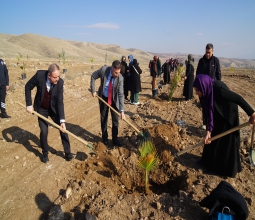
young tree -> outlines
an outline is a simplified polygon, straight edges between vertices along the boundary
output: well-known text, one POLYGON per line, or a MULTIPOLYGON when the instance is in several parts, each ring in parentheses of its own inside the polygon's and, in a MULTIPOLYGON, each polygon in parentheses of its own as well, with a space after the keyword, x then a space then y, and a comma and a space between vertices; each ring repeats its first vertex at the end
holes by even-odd
POLYGON ((156 168, 158 164, 158 160, 159 162, 157 151, 154 145, 151 141, 147 140, 148 141, 143 141, 141 146, 139 148, 139 153, 138 166, 145 170, 145 191, 147 195, 149 188, 148 181, 149 183, 149 180, 148 175, 150 171, 156 168))

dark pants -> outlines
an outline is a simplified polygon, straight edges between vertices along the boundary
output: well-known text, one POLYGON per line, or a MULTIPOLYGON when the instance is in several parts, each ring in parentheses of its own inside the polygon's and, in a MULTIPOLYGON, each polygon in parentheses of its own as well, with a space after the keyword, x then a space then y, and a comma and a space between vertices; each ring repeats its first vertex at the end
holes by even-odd
MULTIPOLYGON (((47 140, 48 132, 48 123, 44 120, 38 117, 38 119, 40 130, 40 144, 42 149, 43 155, 47 155, 48 154, 48 150, 49 148, 47 140)), ((38 113, 47 118, 48 118, 49 115, 55 123, 59 125, 60 125, 60 121, 59 116, 54 113, 51 109, 47 110, 42 108, 38 108, 38 113)), ((70 144, 69 139, 67 134, 60 131, 61 140, 63 145, 65 154, 71 153, 70 152, 70 144)))
POLYGON ((128 96, 128 95, 130 88, 130 77, 125 76, 127 77, 124 78, 124 95, 126 99, 128 96))
POLYGON ((1 113, 6 113, 6 107, 5 103, 6 93, 6 86, 4 85, 0 85, 0 101, 1 109, 1 113))
MULTIPOLYGON (((101 123, 102 139, 105 140, 109 139, 108 138, 107 125, 109 108, 107 105, 100 101, 99 102, 100 107, 101 123)), ((118 132, 119 116, 112 110, 110 110, 112 119, 112 139, 113 141, 117 140, 118 132)), ((111 105, 117 112, 118 110, 114 102, 112 100, 112 105, 111 105)), ((107 102, 108 100, 108 98, 104 96, 101 97, 107 102)))

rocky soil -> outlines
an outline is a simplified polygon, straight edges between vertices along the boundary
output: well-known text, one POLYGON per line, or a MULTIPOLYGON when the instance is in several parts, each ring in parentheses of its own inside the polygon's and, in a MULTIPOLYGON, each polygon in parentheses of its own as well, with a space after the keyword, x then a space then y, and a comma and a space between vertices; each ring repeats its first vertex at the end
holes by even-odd
MULTIPOLYGON (((143 133, 147 129, 159 154, 160 159, 159 166, 149 174, 150 193, 144 194, 143 170, 137 166, 138 154, 138 147, 141 139, 132 127, 121 121, 119 131, 120 140, 124 143, 123 147, 115 147, 110 140, 110 145, 107 149, 101 141, 99 110, 97 98, 93 98, 88 90, 91 72, 101 66, 94 66, 92 70, 90 65, 79 62, 74 62, 66 67, 69 71, 61 77, 65 79, 64 98, 67 128, 70 132, 92 144, 94 148, 93 152, 85 145, 74 138, 70 137, 72 151, 75 155, 75 159, 70 162, 65 161, 58 130, 51 126, 48 138, 50 147, 49 164, 41 163, 41 150, 39 146, 39 131, 37 118, 26 113, 25 109, 16 103, 18 101, 24 104, 24 86, 27 80, 39 69, 46 69, 50 63, 49 61, 30 60, 26 71, 27 79, 22 80, 20 67, 12 60, 7 60, 11 82, 6 101, 7 107, 7 113, 11 115, 12 119, 1 119, 0 126, 0 149, 1 153, 0 182, 0 219, 52 219, 56 213, 64 219, 156 219, 189 219, 206 219, 208 211, 197 204, 206 196, 223 180, 228 182, 243 195, 249 208, 249 220, 255 219, 255 169, 250 164, 248 154, 251 143, 251 126, 241 129, 241 154, 243 171, 234 178, 228 178, 206 174, 204 170, 195 162, 201 157, 202 146, 175 158, 174 154, 201 141, 205 132, 199 128, 202 124, 198 98, 196 97, 189 101, 185 101, 182 96, 183 82, 180 83, 170 103, 167 98, 170 85, 165 85, 156 99, 151 99, 151 81, 147 67, 142 65, 142 91, 139 98, 142 105, 135 106, 125 103, 126 118, 143 133)), ((223 80, 231 89, 244 97, 255 110, 254 89, 255 78, 254 71, 243 69, 232 72, 228 69, 223 69, 223 80)), ((240 108, 240 124, 248 121, 248 116, 240 108)), ((111 137, 111 122, 108 123, 109 137, 111 137)))

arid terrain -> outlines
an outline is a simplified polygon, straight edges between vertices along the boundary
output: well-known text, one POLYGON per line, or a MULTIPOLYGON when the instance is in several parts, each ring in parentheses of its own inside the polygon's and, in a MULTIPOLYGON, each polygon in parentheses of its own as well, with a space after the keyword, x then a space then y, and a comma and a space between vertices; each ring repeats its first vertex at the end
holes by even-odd
MULTIPOLYGON (((76 159, 69 162, 65 161, 58 130, 50 126, 48 140, 51 149, 49 155, 50 162, 46 164, 41 162, 41 150, 39 146, 39 130, 36 116, 27 114, 25 109, 16 103, 18 101, 25 105, 24 96, 24 86, 28 79, 39 69, 46 69, 51 62, 40 59, 27 59, 27 79, 21 80, 22 71, 13 59, 4 59, 9 67, 10 85, 6 100, 7 112, 12 119, 1 119, 0 126, 0 148, 1 154, 0 183, 0 219, 32 219, 49 219, 49 212, 60 206, 66 219, 144 219, 185 219, 189 220, 206 219, 209 210, 200 207, 198 203, 206 196, 223 180, 227 181, 239 192, 245 197, 249 210, 249 220, 255 219, 255 169, 250 164, 248 154, 251 143, 251 126, 241 129, 241 154, 243 171, 234 178, 226 178, 206 174, 202 168, 195 162, 201 157, 202 146, 190 152, 174 158, 175 153, 201 141, 204 133, 198 128, 202 125, 201 114, 197 97, 189 101, 185 101, 182 96, 183 82, 180 83, 171 102, 167 101, 169 85, 165 85, 155 100, 151 98, 151 82, 147 65, 141 65, 143 72, 141 76, 142 82, 142 91, 139 98, 141 105, 136 106, 125 103, 125 111, 127 119, 141 131, 147 128, 160 155, 159 167, 149 174, 150 194, 144 194, 143 171, 137 166, 138 147, 140 139, 135 131, 123 121, 120 122, 119 134, 120 140, 124 143, 123 147, 112 146, 112 141, 107 149, 102 143, 101 136, 98 100, 90 95, 89 88, 90 78, 92 71, 100 67, 104 63, 92 66, 78 61, 71 61, 64 67, 61 63, 61 68, 67 68, 67 73, 60 76, 65 80, 64 93, 64 101, 67 126, 67 130, 90 143, 94 146, 94 153, 84 144, 70 136, 71 147, 76 159)), ((222 79, 231 89, 244 97, 255 110, 255 71, 248 69, 236 69, 224 68, 222 79)), ((248 116, 240 108, 240 124, 248 121, 248 116)), ((111 138, 111 125, 109 121, 108 130, 111 138)), ((157 83, 162 79, 158 78, 157 83)))

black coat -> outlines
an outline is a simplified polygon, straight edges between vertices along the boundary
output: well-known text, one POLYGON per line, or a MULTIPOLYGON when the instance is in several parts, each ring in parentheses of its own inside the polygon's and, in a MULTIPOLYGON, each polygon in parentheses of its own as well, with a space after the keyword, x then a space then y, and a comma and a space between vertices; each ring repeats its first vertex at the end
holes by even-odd
POLYGON ((129 70, 130 72, 130 91, 135 93, 139 93, 141 90, 141 82, 140 75, 142 72, 142 71, 139 66, 137 62, 136 63, 134 59, 133 65, 131 65, 129 70))
POLYGON ((185 96, 186 101, 187 100, 192 99, 193 95, 193 89, 194 73, 194 69, 193 64, 192 66, 189 62, 186 67, 186 72, 185 76, 187 77, 185 81, 184 80, 183 96, 185 96))
POLYGON ((121 64, 121 73, 124 78, 125 78, 125 77, 127 74, 128 67, 126 62, 122 61, 121 64))
POLYGON ((152 77, 157 77, 159 75, 158 70, 158 63, 157 62, 153 60, 151 63, 151 65, 150 72, 152 77))
POLYGON ((207 196, 200 202, 200 206, 210 209, 209 217, 210 216, 211 216, 214 211, 221 212, 224 206, 225 206, 229 207, 232 212, 234 212, 236 220, 245 220, 248 216, 248 208, 245 200, 243 196, 237 191, 228 183, 224 181, 221 181, 219 185, 207 196))
POLYGON ((9 79, 8 70, 5 63, 1 58, 0 61, 0 87, 1 85, 4 86, 9 86, 9 79))
MULTIPOLYGON (((233 177, 235 177, 236 173, 241 172, 241 166, 239 149, 240 147, 240 134, 238 130, 211 142, 211 144, 205 145, 203 151, 202 158, 202 162, 208 170, 214 172, 219 175, 233 177)), ((255 112, 246 101, 239 95, 229 90, 225 83, 221 82, 223 81, 216 80, 213 87, 214 99, 214 110, 213 114, 214 126, 211 135, 213 137, 230 129, 239 125, 238 105, 250 116, 255 112)))
POLYGON ((165 85, 166 83, 170 83, 170 66, 169 62, 165 62, 162 67, 162 70, 164 74, 164 77, 163 77, 165 85))
MULTIPOLYGON (((46 86, 46 81, 48 73, 48 71, 44 70, 40 70, 36 72, 36 74, 26 83, 25 88, 25 92, 26 106, 32 106, 31 91, 32 90, 33 90, 35 86, 37 89, 34 101, 34 110, 37 111, 40 107, 42 103, 46 86)), ((63 87, 64 81, 60 78, 58 82, 53 88, 51 94, 50 106, 54 113, 59 116, 60 119, 65 119, 64 111, 63 96, 63 87)))
POLYGON ((205 55, 199 60, 196 72, 196 75, 200 74, 204 74, 209 75, 212 79, 217 80, 221 80, 221 72, 219 59, 217 57, 213 56, 208 60, 205 56, 205 55))

